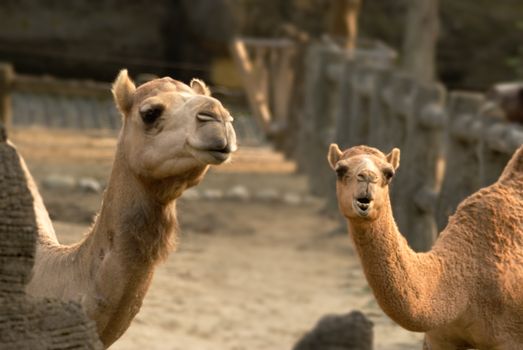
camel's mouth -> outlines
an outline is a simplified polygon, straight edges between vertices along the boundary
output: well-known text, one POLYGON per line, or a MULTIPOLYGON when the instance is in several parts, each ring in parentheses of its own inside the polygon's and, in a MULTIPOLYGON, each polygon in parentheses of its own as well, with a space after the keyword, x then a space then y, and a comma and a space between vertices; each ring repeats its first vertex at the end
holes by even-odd
POLYGON ((208 150, 204 151, 199 149, 198 153, 199 159, 204 162, 208 164, 220 164, 225 162, 230 159, 231 155, 231 152, 227 151, 208 150))
POLYGON ((373 202, 372 198, 368 196, 361 196, 363 197, 358 197, 354 199, 353 204, 354 208, 359 215, 364 217, 368 216, 371 208, 372 208, 373 202))
POLYGON ((189 145, 189 149, 195 158, 202 162, 206 164, 213 164, 215 165, 223 163, 230 159, 233 152, 233 150, 228 147, 221 150, 208 150, 200 149, 193 147, 189 145))
POLYGON ((219 163, 221 163, 226 161, 231 157, 231 153, 232 152, 223 150, 224 151, 207 151, 207 153, 211 156, 219 163))

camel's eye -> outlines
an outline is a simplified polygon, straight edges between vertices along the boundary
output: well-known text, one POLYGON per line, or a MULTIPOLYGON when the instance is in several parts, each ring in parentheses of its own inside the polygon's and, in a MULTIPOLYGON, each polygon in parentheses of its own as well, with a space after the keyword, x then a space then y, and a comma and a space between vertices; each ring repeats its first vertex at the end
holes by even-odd
POLYGON ((164 110, 164 106, 151 106, 151 107, 144 110, 140 112, 142 119, 144 123, 149 125, 155 122, 162 114, 164 110))
POLYGON ((341 179, 346 175, 348 171, 348 167, 344 165, 337 165, 335 170, 338 178, 341 179))
POLYGON ((395 174, 394 170, 391 168, 387 167, 383 169, 383 173, 387 181, 390 181, 393 177, 395 174))
POLYGON ((203 111, 197 114, 197 119, 202 122, 217 121, 220 119, 212 112, 207 112, 203 111))

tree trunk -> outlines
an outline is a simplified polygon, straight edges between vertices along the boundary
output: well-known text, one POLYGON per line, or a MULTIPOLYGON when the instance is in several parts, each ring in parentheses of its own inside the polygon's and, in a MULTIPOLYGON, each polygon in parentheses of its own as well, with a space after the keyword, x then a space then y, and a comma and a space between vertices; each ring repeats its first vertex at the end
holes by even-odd
POLYGON ((427 82, 434 80, 435 74, 435 57, 436 43, 439 27, 438 0, 409 0, 407 19, 403 49, 403 66, 406 71, 422 81, 427 82))

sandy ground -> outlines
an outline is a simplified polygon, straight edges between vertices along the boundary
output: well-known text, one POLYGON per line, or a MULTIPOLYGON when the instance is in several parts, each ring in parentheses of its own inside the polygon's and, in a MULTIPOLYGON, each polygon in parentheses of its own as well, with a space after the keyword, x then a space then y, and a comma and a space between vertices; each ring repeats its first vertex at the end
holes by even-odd
MULTIPOLYGON (((366 282, 347 235, 331 234, 338 226, 338 219, 321 215, 322 201, 317 199, 304 200, 298 205, 256 200, 227 200, 181 199, 178 204, 178 214, 181 224, 178 249, 158 269, 140 312, 125 335, 113 345, 111 349, 262 350, 291 349, 294 343, 324 315, 330 313, 345 313, 355 309, 363 311, 374 323, 375 350, 398 350, 421 349, 422 335, 403 330, 386 317, 378 307, 366 282)), ((11 138, 17 145, 38 182, 52 174, 67 174, 75 177, 88 176, 105 181, 109 173, 115 142, 114 135, 97 132, 47 131, 36 129, 22 129, 11 134, 11 138)), ((261 188, 271 188, 280 193, 294 193, 306 198, 306 179, 293 173, 295 164, 284 161, 281 156, 264 147, 242 149, 233 163, 211 171, 199 188, 226 190, 240 184, 253 193, 261 188)), ((43 188, 44 199, 54 220, 59 237, 64 244, 77 241, 85 231, 100 202, 101 195, 43 188)))

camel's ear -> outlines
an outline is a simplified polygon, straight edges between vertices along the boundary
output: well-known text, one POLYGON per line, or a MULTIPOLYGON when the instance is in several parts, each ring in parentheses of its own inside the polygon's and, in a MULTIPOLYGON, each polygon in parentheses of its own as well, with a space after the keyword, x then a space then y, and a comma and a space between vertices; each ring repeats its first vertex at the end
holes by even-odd
POLYGON ((387 157, 387 161, 393 166, 394 170, 397 170, 398 166, 399 168, 400 160, 400 151, 398 148, 394 148, 386 157, 387 157))
POLYGON ((198 94, 204 95, 207 96, 211 96, 211 92, 209 88, 203 81, 199 79, 193 78, 190 83, 190 87, 198 94))
POLYGON ((337 144, 331 144, 329 148, 327 159, 328 159, 329 164, 333 170, 336 170, 336 165, 343 153, 337 144))
POLYGON ((127 69, 122 69, 114 82, 112 87, 112 91, 116 104, 118 108, 122 113, 125 117, 129 113, 132 107, 134 95, 136 88, 135 84, 133 82, 129 77, 127 69))

